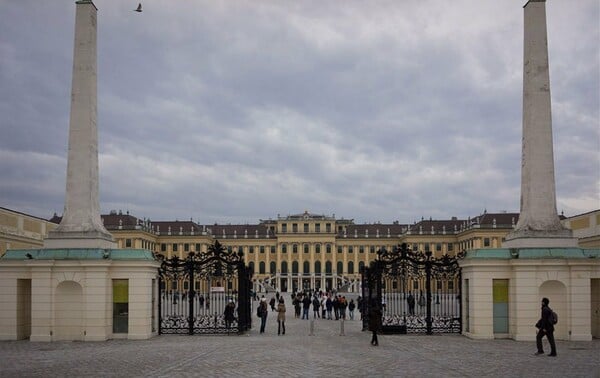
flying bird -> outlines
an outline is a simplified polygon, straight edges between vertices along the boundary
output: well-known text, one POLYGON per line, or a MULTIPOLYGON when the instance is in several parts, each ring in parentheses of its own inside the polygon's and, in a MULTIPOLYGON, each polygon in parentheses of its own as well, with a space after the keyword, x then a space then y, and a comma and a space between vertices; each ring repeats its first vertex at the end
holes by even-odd
POLYGON ((142 7, 141 3, 139 3, 137 9, 133 10, 137 12, 142 12, 142 7))

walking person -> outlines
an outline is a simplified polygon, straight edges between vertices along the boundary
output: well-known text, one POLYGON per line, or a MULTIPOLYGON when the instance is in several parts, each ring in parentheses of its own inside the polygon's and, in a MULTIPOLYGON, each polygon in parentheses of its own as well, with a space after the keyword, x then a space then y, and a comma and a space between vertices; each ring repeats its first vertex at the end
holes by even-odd
POLYGON ((309 318, 309 310, 311 303, 311 301, 308 295, 309 294, 305 294, 304 298, 302 302, 303 306, 303 310, 302 319, 304 319, 308 320, 309 318))
POLYGON ((314 297, 313 302, 312 300, 313 310, 313 318, 320 318, 319 310, 320 306, 320 302, 317 297, 314 297))
POLYGON ((235 309, 235 305, 233 301, 234 300, 230 300, 226 306, 225 305, 224 316, 226 328, 228 332, 231 327, 231 325, 234 320, 235 316, 234 317, 235 309))
POLYGON ((339 318, 339 300, 337 296, 334 296, 332 303, 335 316, 335 320, 338 320, 339 318))
POLYGON ((372 300, 372 305, 369 311, 369 328, 372 332, 372 336, 371 345, 378 346, 378 342, 377 333, 381 327, 382 319, 382 312, 379 304, 376 300, 372 300))
POLYGON ((278 324, 278 335, 282 334, 285 335, 285 317, 286 309, 283 296, 281 296, 278 303, 276 311, 278 312, 277 318, 278 324))
POLYGON ((275 311, 275 307, 276 301, 275 297, 272 297, 269 303, 270 306, 272 311, 275 311))
POLYGON ((301 305, 300 294, 298 294, 294 299, 293 303, 295 312, 295 318, 300 318, 301 309, 301 305))
POLYGON ((360 320, 363 320, 363 301, 361 296, 358 296, 357 301, 357 307, 360 314, 360 320))
POLYGON ((351 299, 349 304, 348 307, 349 312, 349 316, 351 320, 354 320, 354 311, 356 306, 353 299, 351 299))
POLYGON ((258 312, 260 316, 261 320, 261 322, 260 333, 264 333, 265 331, 266 322, 268 313, 268 309, 266 299, 264 296, 261 299, 259 306, 258 312))
POLYGON ((549 307, 549 298, 543 298, 542 301, 541 313, 541 317, 536 324, 536 328, 538 328, 536 339, 537 352, 534 354, 539 355, 543 355, 544 353, 542 341, 542 337, 546 336, 551 348, 551 352, 548 356, 557 357, 555 342, 553 332, 554 334, 554 318, 553 311, 549 307))
POLYGON ((407 302, 409 310, 409 315, 414 315, 415 305, 415 299, 412 293, 413 292, 410 292, 408 297, 407 298, 407 302))
POLYGON ((342 296, 339 300, 339 315, 341 319, 345 320, 346 318, 346 309, 348 304, 347 303, 345 296, 342 296))
POLYGON ((332 320, 332 315, 333 303, 330 296, 328 296, 325 303, 327 314, 327 318, 328 320, 332 320))

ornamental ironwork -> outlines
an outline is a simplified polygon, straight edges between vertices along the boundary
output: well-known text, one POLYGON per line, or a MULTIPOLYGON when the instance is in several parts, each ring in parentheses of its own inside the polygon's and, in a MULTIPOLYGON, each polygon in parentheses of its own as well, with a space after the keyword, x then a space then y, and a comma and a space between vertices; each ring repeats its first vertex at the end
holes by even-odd
MULTIPOLYGON (((365 299, 362 303, 364 313, 368 314, 372 306, 380 306, 382 311, 382 333, 458 333, 462 332, 461 307, 461 270, 457 261, 464 256, 464 251, 454 256, 444 255, 436 259, 430 251, 422 252, 408 249, 406 243, 390 250, 382 249, 377 252, 378 258, 362 270, 362 294, 365 299)), ((363 329, 368 329, 368 316, 364 316, 363 329)))
POLYGON ((159 270, 159 298, 158 303, 159 325, 159 334, 195 334, 242 333, 251 328, 251 305, 250 296, 252 272, 244 263, 243 252, 228 251, 216 240, 205 252, 190 252, 184 260, 174 256, 168 259, 161 255, 158 256, 161 263, 159 270))

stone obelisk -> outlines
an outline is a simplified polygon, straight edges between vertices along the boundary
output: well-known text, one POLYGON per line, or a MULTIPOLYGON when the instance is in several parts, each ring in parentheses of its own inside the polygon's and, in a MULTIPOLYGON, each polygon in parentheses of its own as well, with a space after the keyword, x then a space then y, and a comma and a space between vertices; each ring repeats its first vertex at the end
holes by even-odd
POLYGON ((60 225, 50 233, 44 243, 44 248, 116 248, 112 235, 105 229, 100 216, 99 197, 97 107, 97 9, 91 0, 76 1, 76 13, 70 118, 65 206, 63 216, 60 225))
POLYGON ((556 210, 556 198, 554 168, 550 89, 547 34, 545 0, 529 0, 524 7, 524 60, 523 83, 523 126, 520 217, 514 230, 507 235, 502 247, 515 248, 552 247, 577 247, 577 239, 572 237, 572 232, 564 227, 561 223, 556 210))

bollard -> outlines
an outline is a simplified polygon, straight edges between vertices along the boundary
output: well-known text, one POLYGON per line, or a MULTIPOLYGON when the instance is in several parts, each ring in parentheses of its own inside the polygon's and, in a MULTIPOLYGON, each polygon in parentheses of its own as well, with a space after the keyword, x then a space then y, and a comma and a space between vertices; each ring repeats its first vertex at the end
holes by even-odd
POLYGON ((314 319, 310 320, 310 325, 309 336, 314 336, 314 319))
POLYGON ((344 318, 341 318, 340 321, 340 336, 345 336, 344 329, 344 318))

